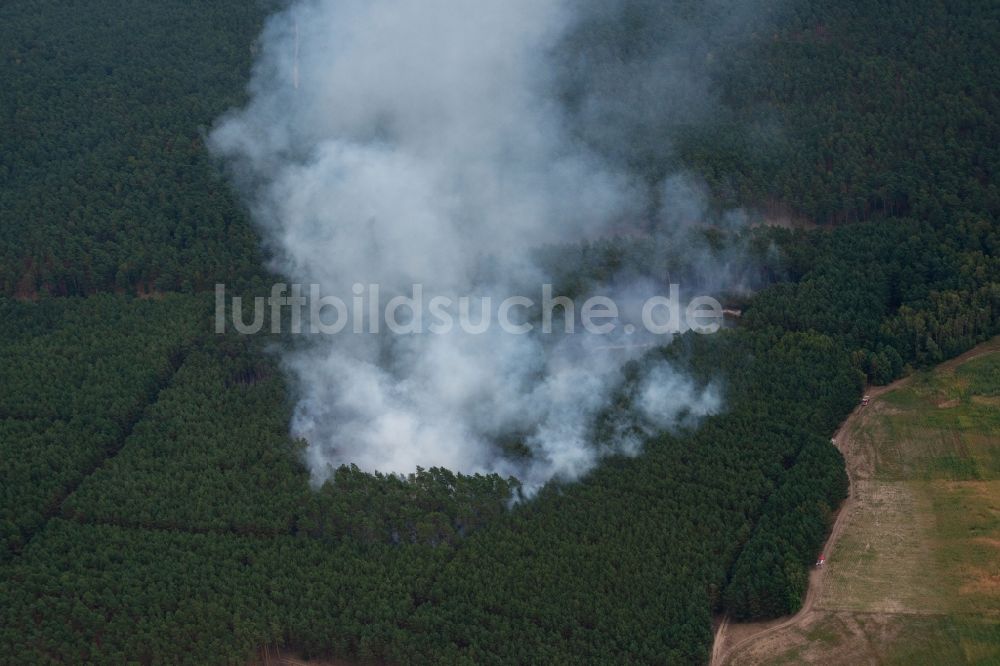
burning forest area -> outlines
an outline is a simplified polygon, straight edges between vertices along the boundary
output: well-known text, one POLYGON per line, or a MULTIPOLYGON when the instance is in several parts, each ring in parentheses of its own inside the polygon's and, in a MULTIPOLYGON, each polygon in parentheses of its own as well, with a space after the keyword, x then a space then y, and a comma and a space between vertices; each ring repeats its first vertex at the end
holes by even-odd
POLYGON ((746 664, 800 654, 807 663, 832 663, 824 631, 842 659, 910 662, 909 637, 920 635, 936 661, 983 663, 1000 655, 989 589, 987 502, 996 477, 991 372, 1000 320, 997 152, 995 18, 983 3, 922 0, 506 0, 322 0, 88 3, 12 0, 0 8, 0 71, 0 454, 0 663, 391 664, 746 664), (884 534, 922 535, 949 558, 936 589, 906 596, 906 615, 881 604, 870 618, 862 580, 892 590, 930 561, 911 547, 890 568, 868 518, 876 488, 895 499, 884 534), (933 513, 958 515, 983 537, 938 542, 933 513), (902 463, 878 477, 887 437, 902 463), (906 485, 919 462, 924 486, 906 485), (859 647, 860 632, 882 637, 859 647))

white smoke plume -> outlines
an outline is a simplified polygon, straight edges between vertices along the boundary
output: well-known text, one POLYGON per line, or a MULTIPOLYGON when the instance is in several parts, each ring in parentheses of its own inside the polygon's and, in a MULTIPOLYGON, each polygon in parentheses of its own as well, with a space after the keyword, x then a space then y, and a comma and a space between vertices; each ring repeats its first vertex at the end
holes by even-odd
MULTIPOLYGON (((559 68, 550 65, 551 52, 576 25, 573 3, 563 0, 507 0, 498 3, 457 0, 300 0, 268 21, 250 87, 249 105, 222 118, 209 139, 213 151, 227 160, 263 233, 276 270, 298 283, 315 283, 350 302, 352 284, 379 284, 386 299, 420 282, 427 293, 456 297, 472 293, 500 298, 536 290, 548 277, 527 259, 537 245, 592 238, 658 205, 622 166, 612 166, 567 129, 566 116, 555 94, 559 68)), ((513 335, 492 327, 482 334, 354 335, 319 336, 285 355, 299 397, 292 430, 308 441, 307 458, 317 482, 327 478, 332 466, 353 463, 366 470, 407 473, 419 466, 515 475, 531 490, 552 478, 574 479, 592 469, 602 456, 618 451, 636 452, 630 441, 599 446, 590 440, 591 424, 620 383, 622 362, 646 351, 641 344, 615 345, 615 337, 513 335), (531 455, 507 455, 501 443, 515 438, 531 455)), ((648 422, 662 429, 720 409, 720 397, 664 365, 657 369, 640 404, 648 422)), ((701 202, 684 203, 697 216, 701 202)))

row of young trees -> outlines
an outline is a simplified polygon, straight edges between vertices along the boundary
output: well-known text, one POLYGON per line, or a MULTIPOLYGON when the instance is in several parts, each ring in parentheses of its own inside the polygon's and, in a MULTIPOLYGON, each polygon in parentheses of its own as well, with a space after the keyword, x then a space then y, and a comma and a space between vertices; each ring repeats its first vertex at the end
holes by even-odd
POLYGON ((0 561, 21 549, 28 540, 60 506, 69 493, 110 454, 117 450, 179 365, 193 339, 206 320, 208 299, 172 296, 156 303, 101 294, 92 298, 22 303, 0 298, 0 438, 0 561))

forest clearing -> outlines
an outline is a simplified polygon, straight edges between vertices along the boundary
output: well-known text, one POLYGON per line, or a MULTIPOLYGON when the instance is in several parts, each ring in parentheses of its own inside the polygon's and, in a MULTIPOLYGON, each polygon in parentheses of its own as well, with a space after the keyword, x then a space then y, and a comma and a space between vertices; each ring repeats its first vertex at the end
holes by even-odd
POLYGON ((888 386, 872 389, 872 403, 853 412, 835 438, 848 466, 852 486, 825 548, 829 564, 812 572, 809 592, 800 612, 789 619, 741 625, 726 624, 712 663, 738 665, 782 663, 856 664, 861 663, 986 663, 1000 656, 1000 470, 1000 423, 994 406, 1000 391, 1000 339, 996 338, 928 372, 919 373, 888 386))

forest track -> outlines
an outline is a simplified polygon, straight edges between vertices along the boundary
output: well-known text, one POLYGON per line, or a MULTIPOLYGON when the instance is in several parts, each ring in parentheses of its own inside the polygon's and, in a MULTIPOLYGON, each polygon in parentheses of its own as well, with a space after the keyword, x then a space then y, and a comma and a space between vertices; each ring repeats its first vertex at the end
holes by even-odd
MULTIPOLYGON (((812 568, 807 593, 800 610, 795 615, 764 622, 740 623, 732 625, 728 616, 723 616, 716 631, 709 666, 721 666, 752 644, 793 626, 806 624, 816 610, 814 606, 821 593, 823 587, 825 568, 812 568)), ((867 406, 858 405, 848 416, 833 436, 835 444, 844 457, 849 483, 848 495, 842 504, 827 539, 822 547, 822 553, 829 554, 843 533, 856 505, 856 481, 861 478, 871 478, 874 472, 874 459, 853 442, 851 433, 869 417, 872 405, 867 406)), ((1000 338, 995 338, 934 367, 938 370, 950 370, 972 359, 992 353, 1000 349, 1000 338)), ((884 386, 872 386, 867 388, 866 395, 875 398, 905 386, 913 379, 911 375, 884 386)))
POLYGON ((169 387, 187 358, 187 350, 170 355, 170 372, 156 384, 152 398, 136 411, 136 415, 125 424, 120 435, 107 447, 106 453, 89 468, 83 471, 78 478, 66 486, 60 495, 45 512, 41 521, 35 526, 19 548, 13 551, 16 557, 26 551, 37 535, 44 531, 51 520, 61 515, 67 501, 86 481, 104 467, 122 451, 137 425, 144 420, 153 406, 157 404, 163 391, 169 387))
POLYGON ((340 659, 313 659, 305 660, 291 651, 274 646, 264 646, 259 651, 255 659, 249 662, 248 666, 352 666, 352 662, 340 659))

